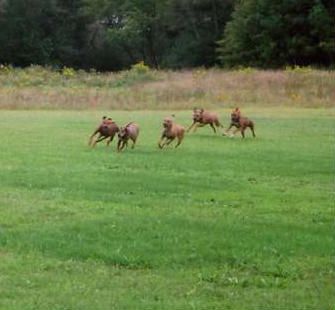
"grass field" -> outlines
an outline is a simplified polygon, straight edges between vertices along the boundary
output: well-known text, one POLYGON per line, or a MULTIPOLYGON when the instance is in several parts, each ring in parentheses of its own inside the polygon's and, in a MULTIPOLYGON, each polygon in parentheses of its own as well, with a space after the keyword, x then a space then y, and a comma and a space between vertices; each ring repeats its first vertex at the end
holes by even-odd
MULTIPOLYGON (((102 309, 315 309, 330 310, 335 306, 334 271, 334 109, 258 108, 243 109, 256 123, 256 139, 252 139, 248 131, 245 141, 214 135, 208 127, 193 134, 188 134, 180 148, 157 149, 161 128, 161 120, 169 111, 113 112, 111 116, 121 124, 133 119, 141 125, 141 131, 137 148, 119 154, 115 152, 115 141, 110 149, 101 144, 94 149, 87 148, 88 137, 105 111, 0 111, 0 309, 12 310, 23 309, 102 309)), ((191 112, 179 111, 176 116, 178 123, 189 125, 191 112)), ((224 125, 228 125, 229 109, 219 111, 224 125)))

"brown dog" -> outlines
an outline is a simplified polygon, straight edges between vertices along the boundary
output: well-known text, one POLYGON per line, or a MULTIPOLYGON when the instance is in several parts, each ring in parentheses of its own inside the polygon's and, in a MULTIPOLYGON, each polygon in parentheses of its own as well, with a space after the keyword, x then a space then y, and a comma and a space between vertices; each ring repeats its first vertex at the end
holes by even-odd
POLYGON ((198 127, 202 127, 209 124, 212 128, 215 134, 216 130, 215 126, 218 127, 223 127, 220 122, 219 119, 218 115, 216 113, 207 111, 203 109, 196 109, 196 107, 193 111, 193 122, 189 128, 187 130, 188 133, 194 126, 194 128, 193 132, 195 132, 198 127))
POLYGON ((120 130, 118 133, 118 138, 119 138, 117 146, 118 151, 122 151, 124 147, 127 147, 128 145, 128 141, 129 139, 132 140, 133 144, 132 143, 132 148, 136 147, 135 146, 136 141, 139 134, 139 127, 136 123, 130 122, 132 123, 129 123, 125 126, 120 128, 120 130))
POLYGON ((119 128, 116 124, 111 118, 107 118, 106 116, 103 116, 101 124, 99 125, 90 137, 89 142, 89 146, 90 146, 94 147, 97 143, 107 139, 107 146, 112 142, 114 137, 117 132, 119 132, 119 128), (94 141, 94 136, 98 135, 96 139, 94 141))
POLYGON ((256 136, 254 130, 254 123, 249 118, 241 116, 241 112, 239 108, 236 108, 232 111, 231 116, 231 122, 229 127, 224 135, 227 135, 229 130, 233 127, 236 127, 236 129, 233 134, 234 136, 238 130, 239 131, 240 131, 243 139, 245 136, 245 129, 249 127, 252 132, 254 139, 256 136))
POLYGON ((166 145, 169 145, 176 137, 177 139, 177 143, 175 147, 178 147, 182 141, 184 137, 185 130, 183 126, 173 123, 172 117, 168 117, 164 119, 163 124, 164 129, 160 140, 158 144, 159 148, 163 149, 162 148, 166 145))

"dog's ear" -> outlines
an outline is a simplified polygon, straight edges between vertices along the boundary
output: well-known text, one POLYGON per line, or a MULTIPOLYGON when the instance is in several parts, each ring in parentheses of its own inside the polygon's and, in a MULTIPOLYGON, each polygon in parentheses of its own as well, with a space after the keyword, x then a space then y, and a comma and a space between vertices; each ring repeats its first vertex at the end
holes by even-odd
POLYGON ((103 116, 102 119, 102 120, 106 120, 107 116, 103 116))
POLYGON ((129 126, 133 124, 135 122, 130 122, 124 127, 127 131, 129 127, 129 126))

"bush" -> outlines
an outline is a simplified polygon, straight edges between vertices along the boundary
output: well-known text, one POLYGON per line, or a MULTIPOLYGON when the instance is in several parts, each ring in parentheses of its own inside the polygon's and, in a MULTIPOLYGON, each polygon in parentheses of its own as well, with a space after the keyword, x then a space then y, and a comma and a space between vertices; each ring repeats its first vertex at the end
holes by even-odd
POLYGON ((133 65, 130 70, 124 71, 121 72, 118 79, 113 83, 113 86, 117 87, 126 86, 130 86, 135 83, 140 82, 142 82, 151 81, 155 79, 155 71, 151 70, 149 66, 145 65, 143 61, 133 65))

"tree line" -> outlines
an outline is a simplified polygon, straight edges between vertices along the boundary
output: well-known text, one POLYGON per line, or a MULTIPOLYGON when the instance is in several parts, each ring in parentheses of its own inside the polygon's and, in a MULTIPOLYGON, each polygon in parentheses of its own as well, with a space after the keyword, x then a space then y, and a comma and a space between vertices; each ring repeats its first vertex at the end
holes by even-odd
POLYGON ((86 69, 94 68, 98 70, 122 70, 142 60, 153 68, 170 68, 175 69, 197 67, 226 66, 224 67, 250 66, 272 68, 294 65, 333 66, 335 62, 335 0, 0 0, 0 63, 18 66, 27 66, 31 64, 47 65, 55 68, 65 66, 86 69))

